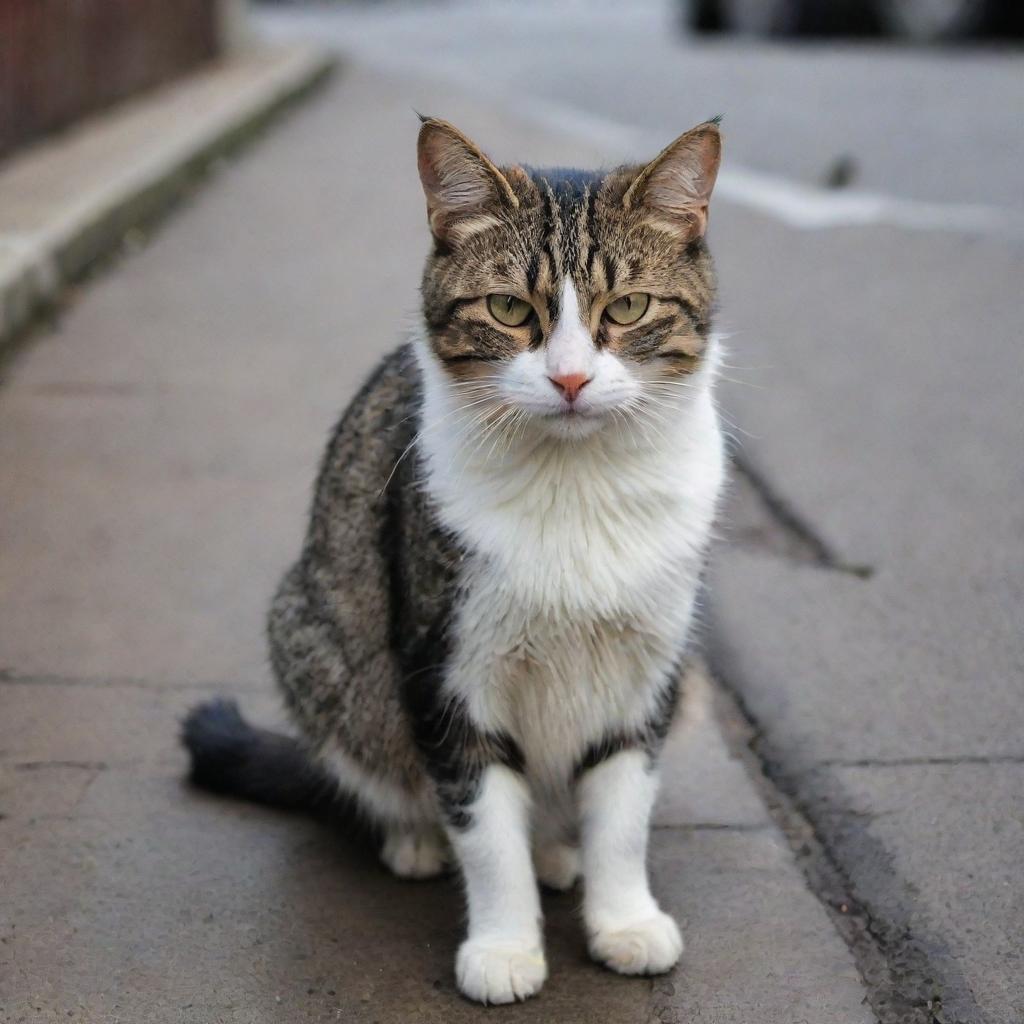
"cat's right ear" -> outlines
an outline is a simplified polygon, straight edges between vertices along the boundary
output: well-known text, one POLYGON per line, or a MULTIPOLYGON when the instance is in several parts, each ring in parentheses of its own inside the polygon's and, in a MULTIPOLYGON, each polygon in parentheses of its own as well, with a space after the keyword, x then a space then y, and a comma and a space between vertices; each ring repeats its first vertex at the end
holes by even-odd
POLYGON ((428 219, 433 236, 446 243, 455 241, 495 224, 502 209, 518 207, 519 201, 507 179, 474 143, 448 122, 432 118, 423 118, 417 145, 419 174, 426 198, 428 219))
POLYGON ((626 192, 623 202, 626 207, 637 206, 647 211, 652 218, 691 239, 703 236, 707 227, 709 202, 718 172, 721 155, 721 140, 718 119, 698 125, 675 140, 641 171, 626 192))

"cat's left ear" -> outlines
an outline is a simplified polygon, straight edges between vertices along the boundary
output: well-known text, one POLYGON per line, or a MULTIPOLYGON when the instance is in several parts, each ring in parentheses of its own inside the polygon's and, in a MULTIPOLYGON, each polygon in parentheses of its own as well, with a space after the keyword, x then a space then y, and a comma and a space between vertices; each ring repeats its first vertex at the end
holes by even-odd
POLYGON ((707 226, 709 202, 720 164, 721 138, 717 122, 706 122, 685 133, 667 147, 639 173, 624 195, 623 204, 627 209, 641 206, 650 212, 654 218, 668 223, 691 239, 703 236, 707 226))
POLYGON ((503 208, 517 208, 519 201, 508 180, 471 140, 448 122, 432 118, 424 118, 420 129, 417 151, 419 172, 427 203, 428 219, 432 233, 440 240, 452 241, 493 224, 503 208))

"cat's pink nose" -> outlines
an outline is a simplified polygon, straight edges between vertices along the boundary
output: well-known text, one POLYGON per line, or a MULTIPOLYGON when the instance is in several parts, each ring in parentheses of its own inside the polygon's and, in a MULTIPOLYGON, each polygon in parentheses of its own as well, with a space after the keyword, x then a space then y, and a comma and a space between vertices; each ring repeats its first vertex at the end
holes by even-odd
POLYGON ((570 403, 574 402, 580 392, 590 379, 585 373, 575 373, 549 377, 549 379, 555 387, 570 403))

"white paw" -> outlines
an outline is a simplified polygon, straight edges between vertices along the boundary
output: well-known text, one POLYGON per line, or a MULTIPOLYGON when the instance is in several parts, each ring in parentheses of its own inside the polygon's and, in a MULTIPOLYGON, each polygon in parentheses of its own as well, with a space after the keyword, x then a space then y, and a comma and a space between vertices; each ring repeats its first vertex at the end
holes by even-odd
POLYGON ((458 952, 456 962, 456 977, 459 990, 468 998, 486 1004, 505 1004, 528 998, 538 992, 547 976, 547 966, 543 951, 537 946, 515 939, 478 940, 470 938, 463 942, 458 952))
POLYGON ((658 974, 668 971, 678 960, 683 950, 683 940, 675 921, 668 915, 659 911, 656 916, 621 927, 598 929, 590 935, 589 946, 592 957, 614 971, 625 974, 658 974))
POLYGON ((581 855, 578 848, 565 843, 554 842, 539 847, 534 850, 534 861, 537 877, 544 886, 557 891, 567 891, 573 887, 581 873, 581 855))
POLYGON ((446 867, 447 851, 443 838, 439 832, 429 830, 421 831, 393 830, 388 832, 380 853, 381 860, 398 877, 409 879, 428 879, 442 874, 446 867))

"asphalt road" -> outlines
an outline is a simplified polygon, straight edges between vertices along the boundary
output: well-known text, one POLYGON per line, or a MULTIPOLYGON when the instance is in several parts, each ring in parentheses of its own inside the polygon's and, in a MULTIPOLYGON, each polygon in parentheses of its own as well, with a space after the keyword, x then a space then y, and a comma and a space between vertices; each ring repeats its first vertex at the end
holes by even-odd
POLYGON ((779 45, 683 39, 663 6, 578 3, 287 10, 267 14, 272 32, 314 34, 405 80, 411 108, 428 80, 442 80, 494 101, 508 121, 462 126, 500 158, 532 158, 503 150, 507 123, 539 123, 600 148, 614 162, 642 143, 650 152, 699 119, 724 112, 728 158, 711 234, 724 285, 720 322, 733 336, 724 405, 757 487, 743 489, 713 571, 709 645, 720 676, 741 700, 757 729, 755 747, 769 773, 810 819, 850 903, 863 913, 887 968, 872 980, 880 1019, 1017 1024, 1024 1018, 1024 468, 1022 458, 1024 211, 1024 60, 1011 51, 910 51, 892 45, 779 45), (839 156, 853 160, 853 194, 816 188, 839 156), (759 516, 771 519, 778 537, 744 527, 759 516))

